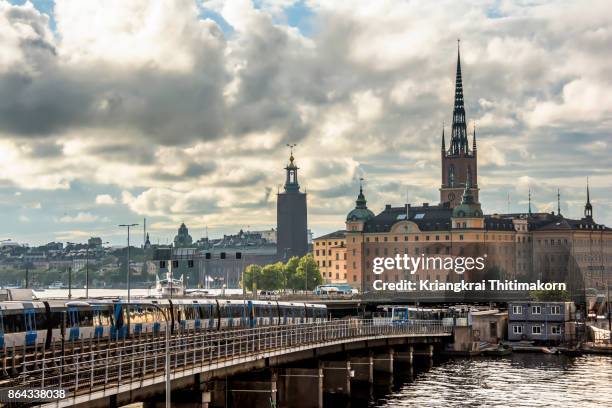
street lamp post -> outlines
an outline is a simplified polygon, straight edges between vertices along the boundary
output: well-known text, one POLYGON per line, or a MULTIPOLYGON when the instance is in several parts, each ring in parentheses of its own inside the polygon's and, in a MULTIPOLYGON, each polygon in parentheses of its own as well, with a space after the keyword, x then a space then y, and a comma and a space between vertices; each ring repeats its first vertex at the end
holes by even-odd
POLYGON ((130 273, 131 275, 130 266, 130 227, 138 226, 137 222, 132 224, 120 224, 119 227, 127 227, 127 282, 127 301, 129 304, 130 300, 130 273))

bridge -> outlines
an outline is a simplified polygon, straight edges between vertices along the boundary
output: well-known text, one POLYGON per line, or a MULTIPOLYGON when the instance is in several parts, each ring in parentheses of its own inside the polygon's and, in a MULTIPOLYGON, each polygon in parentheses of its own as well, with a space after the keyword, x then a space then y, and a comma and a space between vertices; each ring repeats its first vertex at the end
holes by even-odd
MULTIPOLYGON (((125 405, 137 401, 147 401, 165 393, 168 404, 171 390, 186 389, 201 391, 205 402, 229 392, 237 394, 253 392, 270 400, 283 399, 280 388, 284 388, 284 398, 295 392, 298 380, 302 390, 306 387, 304 378, 318 378, 323 385, 323 374, 334 362, 327 362, 307 374, 294 368, 282 368, 293 363, 341 353, 347 356, 365 350, 367 356, 349 358, 332 370, 346 374, 349 379, 363 366, 371 372, 372 368, 392 371, 394 351, 398 357, 411 359, 415 349, 431 356, 434 346, 450 339, 453 328, 438 321, 411 321, 400 323, 385 319, 344 319, 310 324, 271 326, 248 329, 217 331, 189 331, 165 337, 146 332, 133 338, 114 341, 90 338, 77 340, 63 346, 71 352, 41 349, 10 361, 4 356, 2 368, 4 373, 0 388, 0 395, 6 395, 9 389, 49 389, 64 390, 64 398, 43 402, 49 407, 85 406, 89 408, 125 405), (268 370, 274 378, 256 382, 262 389, 250 389, 246 381, 218 392, 206 385, 217 379, 222 379, 257 370, 268 370), (277 387, 279 375, 285 377, 282 386, 277 387)), ((238 405, 258 406, 259 401, 251 395, 238 405)), ((312 390, 321 395, 321 386, 312 390)))

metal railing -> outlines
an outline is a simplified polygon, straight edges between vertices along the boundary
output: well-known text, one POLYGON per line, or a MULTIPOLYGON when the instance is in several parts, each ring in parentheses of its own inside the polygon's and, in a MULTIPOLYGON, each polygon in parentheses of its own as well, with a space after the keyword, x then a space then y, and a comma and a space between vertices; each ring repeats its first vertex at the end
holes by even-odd
POLYGON ((400 322, 394 322, 389 319, 364 320, 360 319, 347 319, 308 324, 269 326, 247 329, 216 331, 189 331, 174 335, 168 342, 168 350, 163 336, 155 336, 149 333, 127 340, 97 342, 91 339, 82 341, 72 354, 59 355, 42 352, 34 359, 21 361, 17 377, 5 378, 0 387, 0 394, 8 388, 53 389, 62 389, 71 397, 131 384, 137 387, 143 386, 148 379, 157 378, 165 374, 166 356, 174 379, 193 373, 194 367, 200 373, 223 365, 228 366, 244 361, 245 356, 255 360, 271 354, 290 353, 296 349, 377 337, 444 336, 452 333, 452 326, 445 325, 440 321, 417 320, 400 322))

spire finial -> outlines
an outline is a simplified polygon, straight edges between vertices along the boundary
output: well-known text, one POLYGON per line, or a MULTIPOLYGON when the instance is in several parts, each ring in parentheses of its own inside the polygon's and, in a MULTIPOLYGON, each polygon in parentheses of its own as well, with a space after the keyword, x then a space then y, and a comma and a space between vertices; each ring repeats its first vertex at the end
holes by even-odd
POLYGON ((590 204, 590 199, 589 184, 589 180, 587 175, 587 186, 586 184, 587 192, 587 204, 590 204))
POLYGON ((558 205, 557 210, 557 215, 561 216, 560 209, 560 189, 558 187, 557 199, 557 203, 558 205))
POLYGON ((528 195, 528 214, 530 215, 532 214, 531 205, 531 191, 529 186, 528 195))
POLYGON ((590 202, 590 194, 588 178, 587 176, 587 199, 584 210, 585 218, 590 219, 592 219, 592 206, 590 202))
POLYGON ((363 194, 363 184, 364 178, 362 177, 359 178, 360 190, 360 194, 363 194))
POLYGON ((298 145, 294 143, 292 144, 287 144, 287 145, 290 149, 290 161, 292 164, 294 160, 293 153, 293 149, 298 145))

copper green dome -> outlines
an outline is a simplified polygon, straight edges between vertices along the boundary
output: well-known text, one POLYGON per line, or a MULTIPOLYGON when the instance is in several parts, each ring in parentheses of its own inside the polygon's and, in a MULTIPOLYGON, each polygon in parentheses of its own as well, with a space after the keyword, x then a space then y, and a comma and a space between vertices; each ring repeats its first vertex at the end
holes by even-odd
POLYGON ((367 202, 363 193, 362 186, 360 186, 360 191, 358 197, 356 201, 356 207, 348 213, 346 221, 367 221, 374 217, 374 213, 367 208, 367 202))
POLYGON ((453 209, 453 217, 458 218, 475 218, 482 217, 483 215, 480 204, 474 200, 471 190, 472 186, 471 181, 471 175, 469 172, 468 174, 461 204, 453 209))

